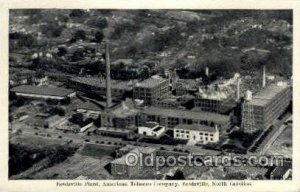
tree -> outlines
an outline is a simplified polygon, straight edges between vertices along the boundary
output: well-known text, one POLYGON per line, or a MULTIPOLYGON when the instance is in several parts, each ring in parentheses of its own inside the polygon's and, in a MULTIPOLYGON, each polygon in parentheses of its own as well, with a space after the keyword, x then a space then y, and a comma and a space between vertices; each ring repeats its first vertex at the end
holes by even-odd
POLYGON ((51 115, 55 115, 64 116, 66 112, 65 111, 62 107, 55 107, 51 109, 50 110, 49 112, 51 115))
POLYGON ((20 47, 31 47, 33 46, 35 42, 35 38, 30 34, 22 34, 19 39, 18 44, 20 47))
POLYGON ((58 51, 57 55, 59 56, 63 56, 68 53, 67 49, 64 47, 58 47, 58 51))
POLYGON ((87 21, 87 24, 92 27, 96 27, 100 29, 103 29, 107 27, 108 23, 105 17, 99 17, 97 18, 93 18, 87 21))
POLYGON ((78 30, 74 33, 73 38, 76 40, 81 40, 79 39, 84 40, 85 40, 86 36, 85 31, 83 30, 78 30))
POLYGON ((97 43, 101 43, 104 37, 103 33, 101 31, 97 31, 95 34, 95 40, 97 43))
POLYGON ((83 10, 79 9, 75 9, 71 11, 69 15, 71 16, 69 17, 81 17, 85 15, 85 12, 83 10))

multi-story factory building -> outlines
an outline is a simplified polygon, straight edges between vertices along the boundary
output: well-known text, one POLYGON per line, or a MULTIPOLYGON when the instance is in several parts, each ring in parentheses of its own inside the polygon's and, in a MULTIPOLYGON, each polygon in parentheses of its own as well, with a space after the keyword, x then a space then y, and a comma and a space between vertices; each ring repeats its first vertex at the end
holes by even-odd
POLYGON ((139 115, 138 124, 141 125, 145 124, 145 122, 152 121, 157 122, 161 125, 166 127, 167 128, 175 128, 173 127, 179 124, 193 124, 204 125, 214 127, 216 124, 220 129, 221 130, 225 130, 231 126, 231 120, 229 116, 220 114, 200 111, 187 110, 175 109, 170 109, 155 107, 145 107, 145 108, 141 110, 139 115))
POLYGON ((135 86, 133 89, 133 98, 143 100, 145 105, 154 105, 159 98, 163 95, 167 93, 169 89, 168 84, 168 80, 166 79, 161 78, 157 77, 157 78, 152 77, 141 82, 135 84, 135 86))
POLYGON ((237 102, 236 102, 239 98, 239 79, 233 78, 221 83, 215 83, 205 87, 199 88, 199 92, 196 95, 195 101, 194 102, 196 107, 202 110, 202 111, 218 113, 223 113, 221 114, 227 113, 236 106, 237 102))
POLYGON ((292 95, 292 90, 290 86, 285 83, 281 82, 276 84, 272 84, 264 88, 258 92, 253 96, 251 92, 247 91, 245 96, 245 100, 242 104, 242 122, 241 126, 244 131, 250 133, 263 129, 267 128, 271 126, 273 121, 279 117, 286 109, 291 101, 292 95))
POLYGON ((181 96, 190 93, 197 92, 198 88, 202 83, 202 81, 193 79, 178 79, 175 85, 176 95, 181 96))

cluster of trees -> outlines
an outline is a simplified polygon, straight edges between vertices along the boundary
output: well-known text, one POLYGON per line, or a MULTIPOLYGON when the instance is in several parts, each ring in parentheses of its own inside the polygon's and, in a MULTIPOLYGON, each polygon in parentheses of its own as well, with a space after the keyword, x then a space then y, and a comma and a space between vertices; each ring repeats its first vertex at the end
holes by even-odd
POLYGON ((102 30, 103 29, 107 27, 108 25, 108 23, 105 17, 99 17, 95 18, 92 18, 87 20, 87 25, 94 28, 98 28, 102 30))
POLYGON ((36 44, 36 39, 32 36, 34 35, 17 32, 14 32, 9 34, 10 45, 15 47, 16 49, 25 47, 30 48, 34 47, 36 44), (17 43, 14 43, 15 42, 17 43))
POLYGON ((45 35, 49 38, 59 37, 61 34, 64 28, 63 26, 58 25, 58 23, 56 22, 49 22, 44 25, 41 25, 40 30, 41 28, 41 33, 45 35))
POLYGON ((66 112, 64 108, 60 107, 53 107, 55 108, 51 108, 49 111, 49 114, 54 115, 64 116, 66 112))

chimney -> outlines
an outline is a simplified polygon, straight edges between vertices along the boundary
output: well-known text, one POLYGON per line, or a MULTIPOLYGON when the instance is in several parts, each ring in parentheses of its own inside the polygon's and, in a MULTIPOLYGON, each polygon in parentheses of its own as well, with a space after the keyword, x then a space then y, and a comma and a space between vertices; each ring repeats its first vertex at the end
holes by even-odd
POLYGON ((106 64, 106 106, 107 108, 111 107, 112 103, 111 92, 111 87, 110 70, 110 66, 109 49, 109 42, 107 39, 106 44, 106 54, 105 58, 106 64))
POLYGON ((240 80, 238 77, 237 81, 237 85, 236 96, 236 101, 238 101, 240 97, 240 80))
POLYGON ((207 67, 205 67, 205 74, 208 78, 209 74, 209 68, 207 67))
POLYGON ((266 85, 266 69, 265 65, 263 65, 263 69, 262 82, 262 87, 263 89, 266 85))

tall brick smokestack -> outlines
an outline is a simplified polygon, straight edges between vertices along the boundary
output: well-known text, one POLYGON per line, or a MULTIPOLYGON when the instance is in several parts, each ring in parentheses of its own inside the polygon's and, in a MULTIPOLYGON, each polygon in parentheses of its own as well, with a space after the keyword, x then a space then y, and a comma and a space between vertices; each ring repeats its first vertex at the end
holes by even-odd
POLYGON ((236 100, 237 102, 240 98, 240 78, 237 79, 237 85, 236 96, 236 100))
POLYGON ((105 60, 106 62, 106 107, 108 108, 112 106, 111 90, 111 86, 110 71, 110 66, 109 49, 109 42, 107 39, 106 44, 105 60))
POLYGON ((262 80, 262 87, 263 89, 266 85, 266 67, 267 66, 263 65, 263 69, 262 80))
POLYGON ((205 67, 205 74, 208 78, 209 74, 209 68, 207 67, 205 67))

